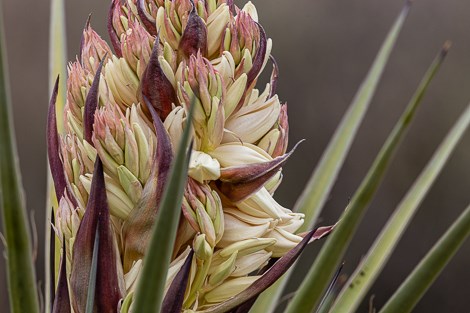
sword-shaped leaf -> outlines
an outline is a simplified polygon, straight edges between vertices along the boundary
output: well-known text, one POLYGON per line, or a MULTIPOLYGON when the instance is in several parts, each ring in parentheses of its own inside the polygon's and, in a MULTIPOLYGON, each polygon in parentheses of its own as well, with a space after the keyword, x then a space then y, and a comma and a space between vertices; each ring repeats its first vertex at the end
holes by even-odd
MULTIPOLYGON (((0 21, 0 148, 0 207, 3 223, 3 232, 6 242, 8 288, 11 312, 19 313, 24 312, 39 313, 38 293, 31 250, 30 234, 27 221, 18 162, 11 108, 11 102, 7 64, 7 60, 5 50, 3 25, 0 21)), ((0 4, 0 17, 4 16, 0 4)))
POLYGON ((392 297, 388 301, 378 313, 393 313, 397 312, 404 313, 412 312, 412 310, 458 250, 470 234, 470 205, 452 226, 437 243, 402 284, 392 297))
POLYGON ((353 197, 350 204, 333 232, 323 247, 314 263, 296 294, 287 309, 286 313, 301 312, 309 312, 313 310, 318 306, 323 294, 343 257, 354 234, 367 208, 380 184, 391 159, 406 131, 409 127, 417 109, 420 98, 415 101, 410 102, 389 136, 375 160, 372 166, 353 197))
MULTIPOLYGON (((453 151, 468 125, 461 125, 453 130, 442 144, 397 208, 395 212, 372 246, 367 255, 361 262, 357 269, 346 284, 348 286, 354 286, 354 288, 344 288, 340 294, 330 312, 348 312, 356 309, 379 274, 393 252, 398 242, 418 208, 427 193, 453 151)), ((411 102, 418 102, 423 96, 429 84, 436 73, 446 54, 448 49, 447 43, 434 61, 427 72, 413 98, 411 102)))
MULTIPOLYGON (((408 1, 406 5, 390 30, 377 55, 372 66, 355 96, 348 110, 342 120, 323 155, 295 206, 294 211, 300 212, 305 214, 305 222, 299 231, 304 231, 314 226, 336 180, 339 172, 343 164, 358 130, 367 111, 378 84, 408 13, 410 4, 408 1)), ((283 290, 292 271, 289 271, 271 288, 262 294, 253 308, 251 312, 258 313, 272 312, 281 295, 283 290)))
MULTIPOLYGON (((380 313, 392 313, 396 312, 405 313, 411 312, 415 306, 419 301, 463 243, 470 236, 470 205, 453 224, 450 228, 428 253, 408 277, 380 311, 380 313)), ((448 138, 450 142, 446 143, 451 147, 453 141, 457 141, 461 134, 468 126, 470 122, 470 106, 468 106, 465 112, 454 127, 448 138)))

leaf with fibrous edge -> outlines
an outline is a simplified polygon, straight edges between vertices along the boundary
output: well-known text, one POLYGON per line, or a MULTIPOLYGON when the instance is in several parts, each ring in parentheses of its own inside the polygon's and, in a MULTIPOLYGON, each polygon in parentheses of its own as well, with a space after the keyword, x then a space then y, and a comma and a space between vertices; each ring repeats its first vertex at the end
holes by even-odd
MULTIPOLYGON (((0 24, 0 210, 6 249, 6 271, 11 312, 23 312, 34 313, 39 312, 38 293, 33 261, 29 227, 21 182, 12 114, 12 104, 10 94, 4 31, 2 20, 0 24)), ((3 18, 2 8, 0 4, 0 18, 3 18)))

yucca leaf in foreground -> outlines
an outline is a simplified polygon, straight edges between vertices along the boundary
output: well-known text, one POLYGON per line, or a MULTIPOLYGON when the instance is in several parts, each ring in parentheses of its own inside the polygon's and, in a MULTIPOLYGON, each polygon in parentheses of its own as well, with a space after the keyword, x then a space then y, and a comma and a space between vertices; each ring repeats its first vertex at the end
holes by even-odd
MULTIPOLYGON (((317 222, 318 217, 329 195, 350 148, 369 106, 391 53, 409 10, 410 3, 408 1, 403 10, 396 20, 395 24, 389 32, 368 73, 360 87, 343 119, 338 127, 308 183, 295 205, 294 210, 305 214, 305 222, 299 231, 306 231, 309 227, 312 228, 317 222)), ((293 270, 290 270, 270 288, 263 293, 257 301, 252 309, 253 313, 257 313, 272 312, 277 304, 284 288, 293 270)))
MULTIPOLYGON (((36 279, 33 265, 29 226, 27 220, 24 195, 22 190, 12 116, 12 109, 9 85, 6 51, 2 19, 0 23, 0 203, 6 247, 8 288, 11 311, 17 313, 26 312, 39 313, 39 305, 37 295, 36 279)), ((3 11, 0 3, 0 17, 3 18, 3 11)))

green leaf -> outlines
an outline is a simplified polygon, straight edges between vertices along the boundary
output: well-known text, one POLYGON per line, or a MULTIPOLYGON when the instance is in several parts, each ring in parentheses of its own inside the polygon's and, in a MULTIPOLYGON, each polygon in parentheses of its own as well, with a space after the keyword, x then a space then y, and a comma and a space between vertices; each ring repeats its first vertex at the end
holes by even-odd
POLYGON ((358 226, 382 179, 393 155, 406 131, 411 123, 417 108, 417 103, 411 103, 406 109, 392 131, 375 160, 370 170, 352 199, 350 204, 343 215, 338 225, 327 240, 301 286, 287 309, 287 313, 300 312, 309 312, 316 308, 337 267, 340 263, 358 226))
MULTIPOLYGON (((406 195, 369 251, 345 286, 355 286, 352 288, 344 288, 337 299, 330 313, 347 312, 354 311, 360 304, 363 298, 381 271, 393 252, 398 242, 418 208, 427 193, 453 151, 468 125, 461 125, 449 134, 436 152, 426 167, 406 195)), ((447 52, 448 44, 446 44, 441 52, 430 67, 411 102, 419 102, 431 80, 437 71, 447 52)))
MULTIPOLYGON (((7 64, 6 50, 2 23, 0 23, 0 209, 2 213, 4 234, 6 240, 8 287, 11 312, 18 313, 28 312, 39 313, 38 294, 32 256, 32 250, 21 182, 13 124, 7 64)), ((0 7, 0 16, 4 15, 0 7)))
MULTIPOLYGON (((52 90, 57 76, 61 77, 56 105, 57 126, 59 133, 63 133, 63 111, 66 101, 66 79, 67 75, 66 64, 67 55, 66 42, 66 36, 64 0, 52 0, 50 6, 50 11, 51 15, 49 27, 50 40, 49 43, 49 90, 52 90)), ((51 227, 45 227, 45 243, 54 242, 54 245, 45 244, 45 311, 50 313, 54 295, 54 291, 58 276, 60 260, 60 244, 59 239, 52 235, 51 227)), ((58 205, 58 200, 55 195, 54 188, 50 171, 48 166, 47 187, 47 201, 45 209, 45 225, 50 225, 50 221, 51 211, 56 209, 58 205)))
MULTIPOLYGON (((419 301, 460 247, 470 234, 470 205, 453 224, 451 227, 424 258, 395 293, 388 301, 379 313, 393 313, 397 312, 404 313, 411 312, 415 306, 419 301)), ((461 133, 463 133, 470 123, 470 106, 468 106, 465 112, 461 117, 445 141, 457 141, 461 133)))
POLYGON ((94 308, 97 273, 98 263, 99 241, 99 223, 96 228, 95 238, 94 240, 92 260, 90 271, 89 279, 89 283, 87 291, 86 313, 93 313, 94 308))
MULTIPOLYGON (((172 254, 181 211, 184 188, 186 184, 188 167, 190 158, 191 146, 188 150, 192 125, 192 112, 195 105, 191 105, 189 111, 187 118, 187 123, 183 133, 176 157, 173 162, 172 167, 162 199, 159 207, 147 253, 144 259, 144 263, 141 275, 134 298, 134 311, 141 313, 160 313, 167 274, 172 254)), ((155 112, 152 117, 158 118, 155 112)), ((149 110, 154 110, 150 105, 149 110)))
MULTIPOLYGON (((408 2, 388 34, 371 68, 366 76, 329 144, 302 194, 296 204, 294 210, 305 214, 305 222, 299 232, 306 231, 313 228, 336 180, 339 172, 349 151, 360 125, 369 106, 383 72, 409 10, 409 2, 408 2)), ((256 313, 272 312, 274 309, 292 271, 291 269, 274 285, 261 295, 253 307, 251 312, 256 313)))

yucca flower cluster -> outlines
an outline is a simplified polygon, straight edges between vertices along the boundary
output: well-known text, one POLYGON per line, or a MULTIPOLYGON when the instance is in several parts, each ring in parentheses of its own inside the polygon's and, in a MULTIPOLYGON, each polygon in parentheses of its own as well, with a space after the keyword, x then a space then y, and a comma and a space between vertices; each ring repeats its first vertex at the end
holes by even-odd
POLYGON ((250 1, 241 9, 228 0, 129 0, 125 3, 115 0, 111 4, 108 27, 112 48, 94 31, 88 21, 83 33, 80 54, 68 67, 67 100, 64 115, 65 133, 57 137, 54 133, 55 123, 50 117, 49 134, 51 162, 59 204, 55 220, 56 233, 63 243, 67 282, 72 310, 77 313, 85 312, 89 264, 83 261, 85 256, 92 254, 95 230, 101 228, 99 262, 105 262, 108 273, 98 273, 97 280, 107 286, 107 293, 96 297, 95 312, 132 312, 132 300, 141 271, 153 224, 174 154, 186 126, 189 108, 193 106, 192 151, 179 228, 166 283, 167 289, 189 258, 191 265, 183 306, 185 312, 202 311, 234 297, 254 283, 271 260, 282 257, 302 241, 303 236, 296 233, 303 223, 303 214, 293 212, 276 202, 273 196, 282 179, 281 168, 292 152, 286 154, 289 130, 286 106, 276 94, 277 66, 271 54, 272 43, 259 23, 256 8, 250 1), (270 60, 274 62, 271 80, 266 86, 257 86, 257 79, 270 60), (107 191, 100 194, 100 181, 107 191), (54 158, 55 149, 61 152, 54 158))

